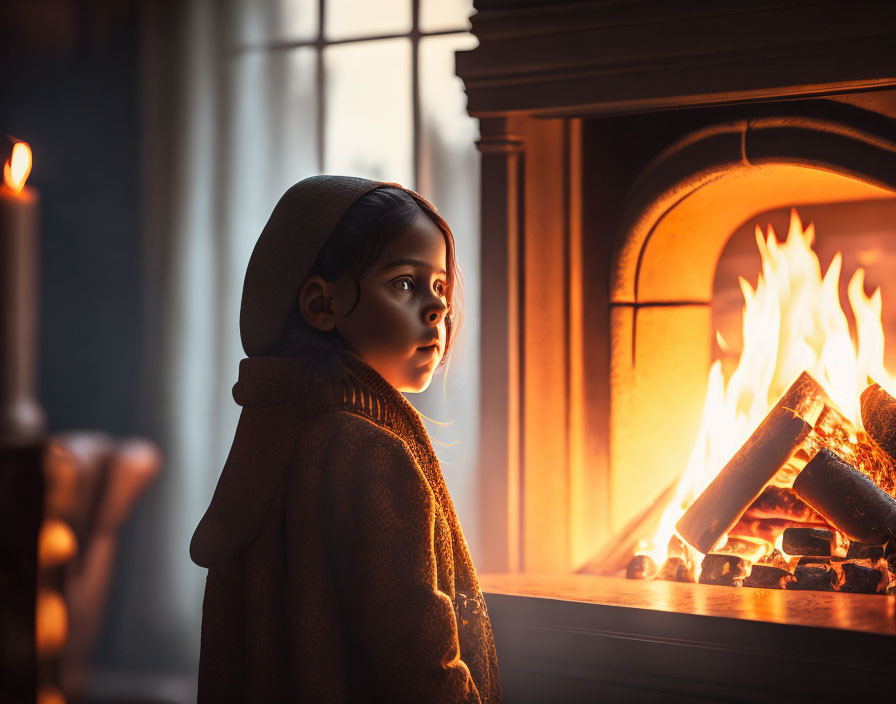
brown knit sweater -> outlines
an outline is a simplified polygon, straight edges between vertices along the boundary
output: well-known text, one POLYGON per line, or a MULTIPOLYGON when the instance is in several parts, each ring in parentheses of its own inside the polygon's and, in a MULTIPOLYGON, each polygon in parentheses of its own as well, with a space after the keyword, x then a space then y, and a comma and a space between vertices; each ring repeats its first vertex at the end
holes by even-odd
POLYGON ((243 408, 233 445, 210 506, 192 539, 191 554, 195 562, 209 568, 203 610, 198 702, 501 702, 501 691, 492 631, 474 569, 437 460, 416 410, 389 384, 352 352, 317 345, 308 347, 296 358, 260 357, 243 359, 233 397, 243 408))

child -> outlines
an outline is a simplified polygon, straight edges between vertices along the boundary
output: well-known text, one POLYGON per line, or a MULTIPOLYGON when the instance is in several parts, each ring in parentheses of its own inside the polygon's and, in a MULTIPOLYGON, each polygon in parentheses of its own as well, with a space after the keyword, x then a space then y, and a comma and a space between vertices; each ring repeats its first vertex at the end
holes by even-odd
POLYGON ((255 246, 245 277, 240 316, 241 339, 246 352, 233 393, 242 410, 233 445, 208 509, 193 537, 190 554, 197 564, 209 568, 203 610, 199 680, 199 702, 500 702, 501 692, 491 626, 465 542, 435 454, 418 414, 400 393, 424 391, 448 350, 454 333, 456 271, 453 238, 447 225, 427 200, 399 186, 350 177, 318 176, 297 183, 281 198, 255 246))

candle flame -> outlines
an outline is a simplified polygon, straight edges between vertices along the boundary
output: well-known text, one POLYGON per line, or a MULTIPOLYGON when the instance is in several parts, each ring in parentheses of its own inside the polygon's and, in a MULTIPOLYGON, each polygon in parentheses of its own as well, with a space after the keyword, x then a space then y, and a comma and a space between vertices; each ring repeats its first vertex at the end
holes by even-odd
POLYGON ((32 162, 32 155, 31 150, 28 144, 24 142, 16 142, 13 147, 11 157, 4 163, 3 175, 4 185, 9 189, 17 193, 21 191, 31 170, 32 162))

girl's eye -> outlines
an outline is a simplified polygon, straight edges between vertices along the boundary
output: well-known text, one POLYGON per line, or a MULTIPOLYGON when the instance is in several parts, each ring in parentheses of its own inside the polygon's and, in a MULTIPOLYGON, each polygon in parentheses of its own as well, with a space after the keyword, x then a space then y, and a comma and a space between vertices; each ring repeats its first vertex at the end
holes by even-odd
POLYGON ((413 280, 409 277, 401 277, 393 280, 393 285, 401 291, 406 292, 410 292, 414 290, 414 284, 413 280))
POLYGON ((447 294, 447 286, 445 282, 441 281, 436 281, 433 287, 435 293, 441 297, 445 297, 447 294))

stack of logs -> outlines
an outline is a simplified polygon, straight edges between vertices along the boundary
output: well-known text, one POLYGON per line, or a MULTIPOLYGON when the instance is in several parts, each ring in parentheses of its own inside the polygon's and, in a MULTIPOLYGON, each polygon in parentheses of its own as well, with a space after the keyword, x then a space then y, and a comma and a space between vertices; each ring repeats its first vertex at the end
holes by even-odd
POLYGON ((625 573, 630 579, 655 579, 731 586, 896 594, 896 400, 875 383, 860 396, 864 431, 859 431, 838 411, 817 382, 808 374, 803 372, 733 458, 683 515, 669 544, 667 560, 659 567, 647 554, 634 556, 625 573), (705 555, 698 571, 691 546, 705 555), (780 549, 772 548, 781 535, 780 549))

